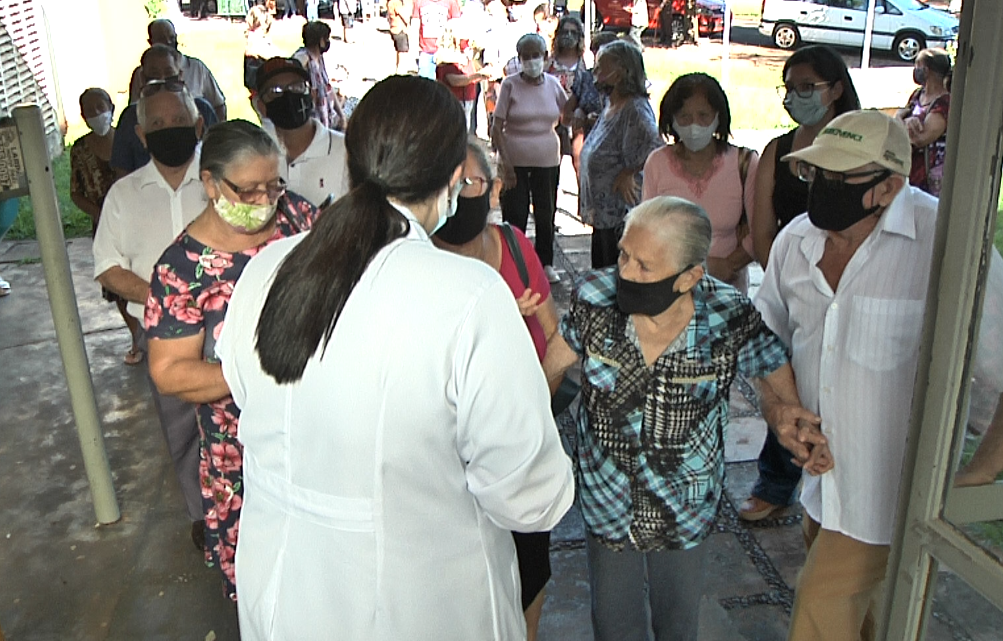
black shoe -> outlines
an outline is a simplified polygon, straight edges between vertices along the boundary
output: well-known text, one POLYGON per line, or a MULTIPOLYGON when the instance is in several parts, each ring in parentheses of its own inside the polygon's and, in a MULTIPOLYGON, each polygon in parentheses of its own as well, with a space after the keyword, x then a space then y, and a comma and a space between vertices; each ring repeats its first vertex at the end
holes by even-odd
POLYGON ((197 550, 204 553, 205 543, 205 520, 200 520, 192 523, 191 530, 191 538, 197 550))

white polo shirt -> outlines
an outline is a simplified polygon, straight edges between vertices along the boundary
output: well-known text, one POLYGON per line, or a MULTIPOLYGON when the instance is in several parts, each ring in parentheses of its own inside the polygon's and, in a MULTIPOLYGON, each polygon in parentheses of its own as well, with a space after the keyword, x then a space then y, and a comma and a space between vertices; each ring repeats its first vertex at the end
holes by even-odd
MULTIPOLYGON (((112 267, 117 266, 132 272, 146 281, 150 281, 154 265, 164 251, 174 240, 206 207, 208 200, 199 177, 200 150, 197 150, 178 189, 174 190, 167 184, 154 162, 150 162, 114 183, 105 199, 93 244, 95 279, 112 267)), ((141 322, 144 316, 144 305, 129 301, 127 311, 141 322)))
POLYGON ((318 120, 314 118, 310 120, 315 128, 314 136, 309 146, 295 159, 287 162, 285 167, 281 169, 283 177, 287 182, 289 190, 301 195, 314 205, 319 206, 332 193, 335 200, 348 192, 348 182, 344 134, 327 128, 318 120))

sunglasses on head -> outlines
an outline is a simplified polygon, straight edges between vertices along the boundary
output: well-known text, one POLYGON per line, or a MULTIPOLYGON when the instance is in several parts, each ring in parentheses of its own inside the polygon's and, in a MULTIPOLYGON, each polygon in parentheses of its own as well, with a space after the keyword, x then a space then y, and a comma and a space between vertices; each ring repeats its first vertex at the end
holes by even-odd
POLYGON ((178 76, 174 76, 163 79, 156 79, 150 80, 141 88, 140 95, 143 97, 148 97, 163 90, 169 91, 175 93, 179 93, 183 91, 185 87, 184 83, 178 76))

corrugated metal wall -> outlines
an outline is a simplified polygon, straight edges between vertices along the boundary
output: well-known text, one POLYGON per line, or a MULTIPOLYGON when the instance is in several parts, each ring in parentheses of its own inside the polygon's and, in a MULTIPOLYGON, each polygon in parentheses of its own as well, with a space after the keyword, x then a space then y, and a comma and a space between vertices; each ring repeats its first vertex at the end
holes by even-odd
POLYGON ((49 144, 50 158, 62 153, 63 143, 54 72, 49 49, 44 17, 41 7, 36 0, 0 0, 0 114, 7 115, 13 107, 23 103, 34 102, 41 106, 49 144))

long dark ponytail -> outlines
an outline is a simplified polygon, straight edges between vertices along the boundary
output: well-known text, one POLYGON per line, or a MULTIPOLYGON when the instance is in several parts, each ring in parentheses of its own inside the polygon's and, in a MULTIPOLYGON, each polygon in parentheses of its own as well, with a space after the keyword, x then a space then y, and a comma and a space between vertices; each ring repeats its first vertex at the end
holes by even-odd
POLYGON ((408 233, 408 220, 388 202, 387 196, 405 204, 424 203, 446 187, 454 170, 465 161, 466 150, 465 118, 460 104, 444 85, 419 77, 391 76, 374 85, 358 104, 349 123, 345 140, 351 191, 321 213, 312 230, 282 262, 274 278, 257 325, 256 348, 262 369, 280 384, 298 381, 313 354, 326 348, 345 303, 373 257, 385 246, 408 233))

